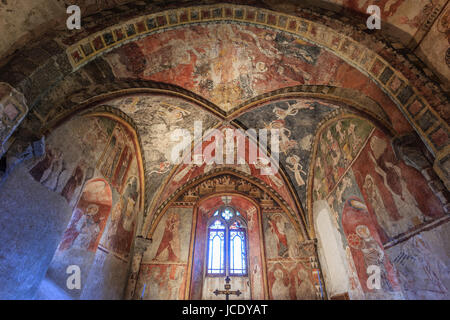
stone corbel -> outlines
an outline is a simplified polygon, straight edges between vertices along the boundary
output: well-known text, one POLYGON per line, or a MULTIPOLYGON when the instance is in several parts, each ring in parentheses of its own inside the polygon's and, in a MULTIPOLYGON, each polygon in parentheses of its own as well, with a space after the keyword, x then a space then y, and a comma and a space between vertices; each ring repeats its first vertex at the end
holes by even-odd
POLYGON ((29 110, 24 95, 15 89, 7 83, 0 82, 0 159, 5 154, 11 144, 9 141, 12 135, 23 121, 29 110))
POLYGON ((423 175, 427 182, 429 187, 438 198, 442 204, 445 211, 448 215, 450 209, 449 198, 449 193, 446 186, 449 181, 441 181, 442 175, 435 174, 434 161, 425 148, 418 136, 414 134, 410 134, 408 135, 400 136, 393 139, 392 145, 397 158, 403 160, 408 165, 418 170, 423 175))

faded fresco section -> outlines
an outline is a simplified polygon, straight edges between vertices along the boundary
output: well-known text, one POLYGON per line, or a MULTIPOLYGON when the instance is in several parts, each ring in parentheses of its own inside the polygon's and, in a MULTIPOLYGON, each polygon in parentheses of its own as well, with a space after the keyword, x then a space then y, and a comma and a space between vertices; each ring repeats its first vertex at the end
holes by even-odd
POLYGON ((403 297, 399 284, 396 271, 392 264, 386 255, 384 249, 379 232, 376 227, 375 217, 369 214, 368 210, 355 179, 353 171, 350 169, 346 174, 338 185, 335 191, 331 193, 327 200, 331 210, 332 220, 341 237, 342 241, 343 250, 347 259, 349 283, 350 283, 349 292, 350 298, 367 299, 402 299, 403 297), (381 289, 370 288, 367 283, 369 276, 367 269, 371 265, 379 267, 381 289))
POLYGON ((134 96, 118 99, 108 102, 108 105, 117 108, 132 118, 133 122, 136 126, 143 148, 142 153, 145 160, 146 175, 147 181, 152 181, 147 187, 146 199, 148 203, 151 203, 157 193, 167 177, 175 165, 172 160, 172 150, 182 141, 172 138, 172 133, 176 130, 184 130, 190 133, 193 142, 194 136, 194 122, 199 121, 202 125, 203 130, 202 134, 213 126, 218 122, 217 118, 207 111, 192 103, 180 98, 161 95, 138 96, 134 96))
POLYGON ((123 278, 128 265, 130 250, 135 231, 136 221, 140 208, 141 195, 137 151, 137 143, 126 127, 111 119, 104 117, 91 117, 86 116, 74 118, 51 133, 47 139, 47 153, 29 167, 29 173, 35 180, 48 189, 62 196, 73 211, 72 216, 47 272, 46 281, 52 283, 66 291, 72 298, 89 297, 95 293, 89 290, 96 290, 94 297, 103 298, 99 292, 104 292, 108 296, 121 297, 125 284, 123 278), (66 286, 66 270, 69 265, 78 265, 81 269, 82 289, 68 290, 66 286), (113 265, 116 277, 100 284, 104 291, 89 287, 87 279, 103 277, 103 273, 113 265), (96 273, 95 277, 90 273, 96 273))
POLYGON ((447 222, 429 231, 425 231, 416 235, 404 242, 386 250, 386 251, 397 270, 401 285, 406 299, 420 300, 424 299, 429 300, 448 300, 450 297, 450 272, 449 268, 450 264, 449 246, 450 240, 450 225, 447 218, 447 222))
MULTIPOLYGON (((329 194, 316 192, 316 201, 323 199, 328 203, 330 209, 329 213, 333 226, 339 233, 348 266, 347 271, 349 287, 348 294, 351 299, 409 299, 432 298, 439 299, 446 296, 448 278, 445 273, 445 263, 448 259, 448 254, 444 248, 447 241, 442 230, 444 226, 435 228, 446 221, 442 205, 429 187, 425 179, 420 172, 396 158, 389 138, 381 131, 377 129, 371 132, 367 142, 341 178, 337 175, 336 184, 329 194), (372 265, 379 266, 381 273, 381 290, 372 289, 366 284, 369 277, 367 268, 372 265), (437 247, 436 252, 431 253, 430 246, 437 247), (430 261, 427 266, 424 262, 424 258, 430 261), (423 276, 422 269, 428 270, 423 276)), ((315 190, 326 190, 329 179, 314 179, 315 190)), ((328 235, 319 234, 318 238, 326 238, 328 235)))
POLYGON ((333 111, 338 110, 339 106, 317 99, 292 99, 288 100, 275 101, 249 111, 238 117, 238 121, 243 124, 246 128, 278 129, 280 133, 280 161, 284 164, 287 173, 302 203, 306 201, 307 177, 309 170, 310 161, 314 137, 317 127, 322 120, 333 111))
POLYGON ((154 233, 151 246, 145 253, 143 258, 137 283, 135 299, 152 300, 179 300, 184 299, 187 274, 187 266, 191 239, 192 219, 193 209, 186 207, 173 207, 169 208, 160 221, 154 233))
POLYGON ((283 211, 276 211, 274 212, 263 210, 263 225, 265 244, 267 271, 267 278, 269 290, 269 298, 276 300, 312 300, 321 299, 325 296, 319 270, 316 264, 316 255, 314 245, 308 244, 301 242, 298 234, 294 229, 283 211))
POLYGON ((171 30, 120 47, 105 56, 118 78, 139 78, 177 84, 206 98, 221 107, 224 111, 228 111, 247 100, 260 94, 283 87, 304 84, 329 84, 337 67, 344 61, 318 47, 309 44, 285 33, 249 26, 244 27, 236 25, 213 24, 205 26, 194 26, 185 29, 171 30))

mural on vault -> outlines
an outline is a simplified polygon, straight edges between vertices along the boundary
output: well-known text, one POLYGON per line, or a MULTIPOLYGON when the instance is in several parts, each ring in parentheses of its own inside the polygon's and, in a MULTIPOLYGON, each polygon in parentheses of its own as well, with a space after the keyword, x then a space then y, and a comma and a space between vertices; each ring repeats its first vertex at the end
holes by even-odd
POLYGON ((316 99, 291 99, 272 102, 251 110, 238 117, 238 121, 248 128, 274 128, 280 130, 280 161, 285 167, 288 175, 302 202, 306 200, 306 187, 307 175, 315 132, 319 123, 331 112, 338 109, 339 107, 330 103, 316 99))
MULTIPOLYGON (((386 29, 386 33, 392 33, 406 45, 410 42, 413 37, 423 28, 433 11, 441 9, 445 4, 445 0, 418 0, 413 2, 406 0, 379 0, 375 3, 369 0, 327 0, 318 5, 340 11, 340 13, 355 14, 355 13, 366 14, 369 6, 375 4, 380 7, 381 11, 380 13, 386 29)), ((264 2, 276 8, 284 6, 277 1, 273 0, 265 0, 264 2)))
POLYGON ((317 152, 314 171, 314 187, 313 196, 315 200, 325 198, 333 189, 356 157, 366 141, 373 128, 369 122, 360 119, 352 118, 337 121, 322 131, 317 146, 317 152))
POLYGON ((444 215, 440 202, 430 189, 421 173, 397 159, 387 136, 377 129, 372 135, 353 166, 356 180, 369 210, 375 216, 382 233, 386 235, 381 237, 390 239, 401 234, 415 229, 419 226, 444 215), (414 181, 414 183, 407 183, 407 181, 414 181))
POLYGON ((249 26, 244 28, 236 25, 213 24, 205 26, 193 26, 188 29, 172 30, 126 45, 108 54, 106 58, 115 71, 116 76, 120 78, 139 78, 177 84, 206 98, 221 107, 224 111, 228 111, 245 101, 257 95, 282 87, 308 83, 327 84, 341 61, 331 54, 286 34, 249 26), (319 72, 315 66, 319 64, 328 72, 319 72))
MULTIPOLYGON (((214 163, 208 164, 201 154, 202 150, 206 150, 215 143, 208 135, 201 145, 196 146, 191 155, 192 163, 186 164, 181 164, 173 174, 169 182, 159 197, 157 204, 160 204, 168 197, 187 182, 201 175, 209 173, 216 169, 230 168, 251 176, 255 177, 270 186, 295 210, 295 203, 284 181, 279 172, 275 174, 266 175, 262 173, 262 170, 271 168, 267 155, 259 149, 258 160, 254 165, 249 163, 250 147, 256 148, 256 144, 252 140, 247 138, 241 131, 234 131, 236 137, 234 141, 234 153, 235 157, 234 164, 218 164, 214 163), (245 139, 245 152, 242 156, 237 150, 238 140, 245 139), (199 165, 195 164, 194 160, 198 154, 205 162, 199 165), (245 161, 242 165, 237 163, 241 160, 245 161)), ((197 198, 213 191, 229 191, 252 192, 251 185, 244 180, 236 182, 234 179, 222 178, 222 180, 214 179, 203 183, 195 193, 193 188, 190 195, 191 198, 197 198), (220 184, 223 186, 215 187, 220 184)), ((233 146, 228 144, 224 138, 223 153, 225 155, 225 149, 233 146)), ((218 129, 225 137, 226 131, 230 127, 222 127, 218 129)), ((262 198, 263 194, 258 191, 254 191, 256 198, 262 198)), ((224 163, 226 158, 224 155, 224 163)))
MULTIPOLYGON (((171 160, 171 155, 172 149, 179 141, 171 141, 171 133, 177 129, 183 129, 189 131, 193 138, 194 121, 200 121, 204 131, 212 127, 217 121, 214 116, 191 103, 179 98, 156 95, 142 96, 122 98, 107 103, 119 109, 132 118, 140 136, 143 148, 142 152, 144 157, 148 180, 153 182, 149 185, 147 197, 149 204, 174 165, 171 160)), ((115 160, 104 156, 105 161, 113 161, 115 160)))

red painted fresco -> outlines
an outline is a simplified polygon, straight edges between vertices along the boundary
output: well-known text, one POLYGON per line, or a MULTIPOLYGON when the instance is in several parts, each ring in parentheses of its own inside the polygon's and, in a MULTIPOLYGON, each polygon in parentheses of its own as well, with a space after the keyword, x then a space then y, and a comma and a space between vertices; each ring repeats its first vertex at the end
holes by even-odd
POLYGON ((102 179, 95 179, 88 182, 85 187, 68 227, 63 235, 63 239, 58 249, 60 251, 66 250, 72 247, 75 247, 95 252, 106 224, 109 215, 111 211, 112 203, 112 194, 108 183, 102 179))
POLYGON ((314 285, 315 281, 313 271, 309 265, 309 261, 307 260, 301 262, 297 261, 287 261, 272 263, 269 266, 268 274, 269 296, 271 300, 314 300, 318 298, 315 286, 314 285))
POLYGON ((368 275, 368 268, 371 266, 376 266, 380 268, 380 272, 381 278, 380 282, 382 290, 388 292, 395 292, 400 291, 396 272, 384 250, 374 219, 368 212, 364 203, 356 197, 350 197, 346 202, 343 210, 342 219, 343 230, 352 255, 359 279, 364 292, 370 292, 377 289, 369 289, 367 285, 368 275))
POLYGON ((376 130, 352 167, 356 180, 370 212, 374 216, 378 218, 378 229, 384 242, 397 235, 416 228, 422 224, 443 216, 444 214, 440 201, 432 192, 425 179, 419 171, 396 158, 389 139, 382 131, 376 130), (394 228, 395 224, 399 227, 394 228))
POLYGON ((411 132, 411 128, 396 106, 384 92, 368 77, 332 53, 286 34, 253 26, 215 25, 191 26, 187 28, 166 31, 124 46, 111 52, 106 57, 118 78, 137 78, 175 84, 192 91, 213 102, 227 112, 253 97, 281 88, 303 84, 314 85, 330 85, 358 90, 379 103, 386 111, 395 129, 399 132, 411 132))
MULTIPOLYGON (((295 211, 295 203, 289 191, 280 174, 280 173, 264 175, 261 172, 263 166, 259 164, 249 164, 249 155, 250 145, 256 149, 255 144, 249 139, 245 137, 245 153, 244 160, 247 162, 243 165, 231 164, 233 165, 210 165, 206 164, 207 159, 200 165, 196 165, 193 160, 192 160, 190 164, 182 164, 172 176, 170 180, 160 196, 157 205, 159 205, 179 188, 196 177, 208 172, 213 169, 223 167, 234 168, 262 181, 273 188, 288 204, 295 211)), ((192 153, 191 159, 197 154, 202 154, 202 150, 207 150, 208 147, 212 147, 215 142, 213 139, 206 138, 201 147, 197 146, 192 153)), ((235 131, 238 137, 243 137, 242 133, 235 131)), ((235 151, 236 160, 238 156, 238 151, 235 151)), ((218 130, 221 131, 226 127, 223 127, 218 130)), ((268 159, 264 155, 263 159, 268 159)), ((259 151, 261 156, 262 152, 263 151, 259 151)), ((215 151, 211 154, 215 155, 215 151)))

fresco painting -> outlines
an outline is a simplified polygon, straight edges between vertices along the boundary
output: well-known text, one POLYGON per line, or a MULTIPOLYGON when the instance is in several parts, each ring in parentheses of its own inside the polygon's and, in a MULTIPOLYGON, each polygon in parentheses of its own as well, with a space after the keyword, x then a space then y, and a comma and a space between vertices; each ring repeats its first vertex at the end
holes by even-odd
POLYGON ((112 194, 108 183, 102 179, 95 179, 88 182, 85 187, 68 227, 63 236, 63 239, 58 249, 61 251, 74 247, 95 252, 103 232, 112 207, 112 194))
MULTIPOLYGON (((1 280, 0 296, 5 294, 36 298, 30 287, 57 285, 63 298, 202 299, 225 299, 212 291, 223 287, 223 273, 208 278, 205 257, 208 251, 218 249, 226 264, 245 257, 247 275, 232 277, 232 289, 243 291, 240 298, 290 300, 340 298, 361 299, 450 299, 450 247, 448 175, 450 161, 448 144, 450 55, 450 2, 446 0, 313 0, 211 1, 172 1, 80 0, 83 17, 88 16, 88 28, 66 33, 57 16, 64 13, 69 1, 54 0, 15 4, 0 1, 0 27, 6 30, 0 43, 0 189, 5 181, 9 187, 0 190, 1 219, 11 230, 1 233, 1 260, 12 266, 1 280), (271 159, 260 154, 257 163, 223 164, 173 163, 174 131, 181 128, 193 135, 195 121, 201 122, 204 129, 248 128, 280 130, 280 172, 264 176, 271 159), (225 227, 209 234, 208 227, 214 212, 227 204, 240 212, 240 224, 225 227), (83 290, 68 290, 66 269, 71 264, 81 267, 83 290), (381 10, 382 30, 371 32, 366 30, 367 10, 373 4, 381 10), (380 270, 380 288, 370 287, 369 268, 380 270), (224 235, 229 251, 207 245, 224 235), (330 298, 321 281, 328 280, 334 279, 330 298), (425 163, 420 171, 413 168, 416 155, 425 163), (404 142, 417 133, 417 147, 404 142), (43 220, 35 209, 47 212, 52 219, 43 220), (327 262, 323 278, 319 258, 327 262), (13 276, 19 278, 19 286, 8 283, 13 276)), ((195 147, 210 150, 210 158, 219 154, 209 138, 195 147)), ((254 142, 247 138, 246 153, 254 142)))
POLYGON ((376 229, 364 203, 356 197, 350 197, 346 201, 342 215, 342 221, 343 231, 345 235, 358 276, 361 286, 365 294, 365 298, 379 298, 385 296, 389 296, 396 297, 401 296, 401 290, 397 278, 396 271, 387 257, 383 248, 383 245, 376 229), (368 287, 369 274, 368 269, 371 266, 377 266, 380 270, 380 279, 381 289, 373 288, 368 287))
POLYGON ((314 284, 314 280, 312 270, 307 261, 298 262, 290 261, 283 261, 285 262, 268 263, 268 281, 270 290, 269 291, 270 299, 277 300, 314 300, 319 299, 320 295, 317 290, 314 284))
MULTIPOLYGON (((171 153, 173 148, 179 142, 171 140, 171 134, 174 130, 181 129, 189 131, 193 138, 194 121, 198 121, 202 123, 203 130, 205 131, 217 123, 217 119, 211 114, 192 103, 180 98, 155 94, 146 96, 134 96, 116 99, 108 102, 108 105, 117 108, 132 118, 137 128, 143 148, 142 152, 145 163, 147 179, 153 181, 148 187, 147 195, 149 204, 153 200, 153 196, 157 193, 159 188, 174 166, 171 153)), ((104 157, 105 160, 113 161, 114 160, 104 157)))
MULTIPOLYGON (((439 0, 420 0, 412 2, 405 0, 381 0, 375 4, 380 7, 381 11, 380 13, 384 20, 393 27, 389 26, 389 30, 402 40, 406 44, 411 40, 426 22, 426 20, 433 10, 441 7, 444 2, 439 0)), ((326 0, 332 3, 341 3, 350 10, 354 10, 364 14, 369 6, 373 4, 371 1, 365 0, 346 0, 342 1, 334 0, 326 0)))
MULTIPOLYGON (((98 261, 94 258, 100 254, 115 258, 114 262, 110 258, 101 260, 103 267, 98 265, 91 270, 94 274, 102 268, 108 268, 110 263, 126 268, 130 255, 131 246, 135 235, 136 219, 141 208, 141 196, 140 175, 135 142, 132 135, 125 126, 110 118, 94 116, 76 116, 70 121, 54 130, 46 140, 46 154, 29 165, 29 175, 48 189, 61 195, 73 211, 47 272, 47 279, 65 288, 65 270, 70 265, 79 265, 84 271, 82 281, 87 281, 89 275, 96 278, 95 274, 90 275, 91 266, 98 261)), ((80 291, 68 292, 72 296, 79 299, 80 291)), ((112 286, 115 280, 111 280, 112 286)))
POLYGON ((396 157, 393 150, 389 139, 382 131, 376 130, 353 166, 356 180, 370 212, 375 216, 384 239, 391 239, 406 232, 416 229, 421 225, 432 221, 444 215, 441 203, 431 190, 422 174, 415 169, 407 165, 396 157), (406 181, 416 181, 412 184, 406 181))
POLYGON ((268 259, 285 258, 294 257, 295 253, 293 251, 298 240, 298 236, 294 228, 284 213, 280 212, 274 213, 265 213, 263 216, 263 222, 265 238, 266 251, 268 259))
MULTIPOLYGON (((276 164, 269 164, 266 153, 256 147, 255 143, 238 130, 234 131, 235 136, 234 141, 234 151, 235 159, 234 164, 226 164, 225 148, 232 147, 232 144, 225 143, 226 131, 229 127, 220 127, 218 130, 222 133, 224 138, 223 151, 224 164, 207 163, 208 159, 204 158, 207 153, 208 148, 214 147, 215 140, 211 139, 207 135, 201 145, 197 145, 190 156, 192 161, 189 164, 181 163, 172 176, 159 198, 157 204, 161 204, 165 198, 169 196, 188 181, 197 177, 208 173, 215 169, 221 169, 230 168, 255 177, 270 186, 296 211, 295 201, 290 194, 285 182, 284 182, 280 172, 268 175, 263 173, 263 170, 274 168, 276 164), (256 148, 253 150, 258 150, 258 162, 254 164, 249 163, 250 148, 256 148), (245 152, 242 154, 237 150, 238 141, 245 141, 245 152), (204 159, 204 163, 197 165, 194 159, 198 160, 204 159), (243 160, 242 164, 237 162, 243 160)), ((233 181, 228 181, 234 184, 227 190, 246 191, 251 186, 244 181, 242 181, 235 185, 233 181)), ((220 184, 225 181, 216 181, 215 184, 220 184)))
POLYGON ((376 217, 369 213, 368 209, 357 183, 352 169, 350 169, 329 196, 327 200, 331 211, 330 212, 333 224, 338 231, 342 240, 342 250, 346 259, 348 270, 349 293, 353 299, 384 299, 389 298, 400 299, 403 297, 396 271, 385 251, 376 217), (380 289, 368 288, 367 281, 369 276, 367 268, 371 265, 380 267, 380 289))
POLYGON ((147 265, 143 264, 141 267, 136 293, 136 299, 147 300, 182 300, 184 297, 184 293, 186 278, 186 266, 182 265, 175 265, 167 264, 161 265, 153 264, 147 265))
POLYGON ((341 107, 318 99, 290 99, 271 102, 251 110, 238 117, 238 121, 243 124, 246 128, 257 128, 262 123, 264 123, 264 128, 269 129, 273 128, 280 130, 280 162, 283 163, 287 174, 301 201, 305 201, 306 197, 306 192, 307 172, 309 171, 310 153, 312 150, 313 140, 318 124, 328 115, 333 111, 337 110, 341 107))
POLYGON ((314 187, 313 196, 315 200, 326 198, 351 165, 353 161, 358 155, 374 127, 367 121, 355 118, 339 120, 333 123, 322 132, 318 141, 314 172, 314 187))
POLYGON ((25 99, 23 95, 14 89, 6 83, 0 81, 0 156, 6 151, 5 148, 8 148, 7 143, 9 139, 13 133, 24 119, 26 114, 28 113, 28 107, 25 99))
MULTIPOLYGON (((212 196, 200 202, 198 206, 198 216, 197 218, 195 238, 196 243, 192 257, 192 261, 205 261, 206 251, 205 241, 199 241, 207 238, 207 223, 217 209, 222 206, 227 205, 231 206, 240 213, 241 217, 245 219, 247 226, 248 251, 247 255, 248 271, 248 275, 243 277, 230 277, 232 288, 240 290, 243 294, 243 299, 265 299, 264 270, 264 261, 259 217, 258 210, 253 203, 244 197, 237 195, 231 195, 227 196, 212 196)), ((216 289, 222 289, 225 277, 204 277, 205 264, 203 263, 193 263, 192 268, 192 283, 190 289, 190 299, 224 299, 224 296, 218 297, 214 296, 213 291, 216 289)))
POLYGON ((236 110, 246 101, 259 95, 278 89, 299 85, 329 85, 357 90, 382 105, 398 132, 410 132, 411 128, 391 99, 368 77, 333 54, 289 34, 259 27, 228 24, 209 23, 180 29, 172 29, 147 37, 113 50, 105 56, 116 77, 122 79, 139 79, 159 81, 183 87, 211 101, 224 111, 229 113, 236 110))
MULTIPOLYGON (((415 52, 417 56, 424 60, 437 76, 438 75, 442 81, 442 85, 449 91, 449 85, 448 80, 450 77, 450 5, 447 3, 445 7, 440 14, 428 33, 418 47, 415 52)), ((448 106, 444 105, 438 108, 439 115, 445 120, 449 121, 449 111, 448 106)))
POLYGON ((103 239, 103 246, 122 256, 126 256, 130 249, 133 239, 137 214, 139 210, 139 200, 140 202, 139 193, 139 182, 136 176, 133 176, 129 178, 123 193, 113 209, 109 223, 107 235, 106 239, 103 239))
POLYGON ((170 262, 187 263, 191 233, 192 217, 192 208, 170 208, 168 212, 162 218, 153 236, 153 240, 157 245, 153 246, 150 251, 146 252, 143 260, 147 263, 170 262))
POLYGON ((397 246, 392 247, 386 250, 397 270, 400 282, 407 299, 428 299, 437 300, 443 299, 447 300, 449 296, 450 284, 449 259, 449 224, 447 223, 439 226, 434 230, 424 232, 413 237, 397 246))
POLYGON ((432 286, 439 291, 436 295, 444 296, 447 292, 444 284, 447 280, 443 272, 442 256, 429 257, 430 264, 425 265, 424 256, 428 254, 426 242, 418 235, 405 243, 386 250, 384 246, 392 239, 408 232, 416 230, 422 225, 443 217, 444 213, 439 201, 429 188, 422 174, 395 157, 389 138, 379 129, 372 131, 367 143, 352 166, 334 189, 327 197, 335 227, 341 232, 349 268, 349 280, 352 296, 368 299, 409 297, 415 298, 433 295, 429 291, 432 286), (367 286, 368 275, 366 270, 369 265, 378 265, 381 269, 382 291, 370 290, 367 286), (428 268, 428 273, 414 280, 405 276, 410 269, 428 268), (405 181, 415 181, 414 185, 405 181))
POLYGON ((153 37, 149 37, 111 52, 106 58, 118 78, 139 78, 164 82, 177 84, 206 98, 227 111, 252 97, 281 87, 312 83, 319 84, 329 83, 335 69, 342 61, 338 58, 314 46, 286 34, 250 26, 243 28, 233 25, 221 25, 194 26, 188 29, 171 30, 153 37), (320 65, 330 72, 319 72, 315 65, 320 65), (224 41, 217 42, 217 37, 224 41))

